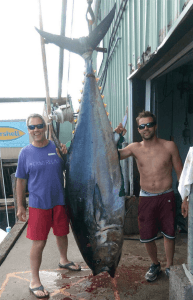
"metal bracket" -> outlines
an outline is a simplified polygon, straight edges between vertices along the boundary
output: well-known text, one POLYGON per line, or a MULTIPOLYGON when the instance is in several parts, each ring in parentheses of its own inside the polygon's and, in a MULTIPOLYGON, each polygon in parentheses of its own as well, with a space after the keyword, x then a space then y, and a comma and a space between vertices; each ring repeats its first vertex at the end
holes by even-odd
POLYGON ((55 110, 53 110, 52 114, 49 115, 49 119, 55 120, 56 122, 60 123, 64 123, 65 121, 69 121, 71 123, 74 121, 73 112, 71 107, 69 103, 68 102, 67 104, 60 106, 55 110))
POLYGON ((107 53, 107 48, 96 47, 95 50, 98 52, 107 53))

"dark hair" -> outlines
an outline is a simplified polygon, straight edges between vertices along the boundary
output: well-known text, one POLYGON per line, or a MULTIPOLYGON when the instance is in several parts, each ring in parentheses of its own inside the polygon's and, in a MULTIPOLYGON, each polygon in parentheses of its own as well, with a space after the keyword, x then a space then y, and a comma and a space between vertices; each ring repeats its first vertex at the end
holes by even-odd
POLYGON ((144 118, 152 117, 150 118, 152 118, 154 123, 156 124, 156 116, 152 113, 149 111, 144 111, 143 109, 143 111, 139 113, 137 118, 136 119, 137 124, 139 124, 139 119, 144 118))

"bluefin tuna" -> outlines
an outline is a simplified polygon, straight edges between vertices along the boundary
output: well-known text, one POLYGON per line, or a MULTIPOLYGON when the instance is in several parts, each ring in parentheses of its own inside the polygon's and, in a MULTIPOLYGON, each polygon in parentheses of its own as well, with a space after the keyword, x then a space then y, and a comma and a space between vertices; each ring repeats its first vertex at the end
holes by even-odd
POLYGON ((74 135, 68 153, 66 163, 66 186, 67 204, 70 214, 72 230, 81 253, 85 261, 95 275, 106 270, 113 278, 121 256, 123 241, 123 231, 125 211, 125 201, 122 192, 122 177, 118 154, 117 145, 115 141, 113 131, 108 118, 95 76, 92 65, 92 53, 107 32, 115 14, 115 6, 104 20, 86 37, 74 40, 64 37, 44 32, 37 29, 43 38, 45 38, 47 43, 53 43, 64 49, 74 52, 82 56, 85 60, 86 72, 81 107, 74 135))

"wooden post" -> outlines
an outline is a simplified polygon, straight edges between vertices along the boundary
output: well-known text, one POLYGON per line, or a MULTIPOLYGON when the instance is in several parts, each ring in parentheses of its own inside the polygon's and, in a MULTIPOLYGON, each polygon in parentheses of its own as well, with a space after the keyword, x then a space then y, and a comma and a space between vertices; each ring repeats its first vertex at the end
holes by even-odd
MULTIPOLYGON (((44 76, 45 83, 46 95, 47 112, 47 116, 49 116, 51 113, 51 104, 49 92, 48 76, 47 65, 46 58, 45 43, 43 37, 40 36, 41 45, 42 57, 43 66, 44 76)), ((41 7, 41 0, 39 0, 39 19, 40 29, 43 30, 42 12, 41 7)), ((49 130, 49 138, 51 141, 51 130, 49 130)), ((50 124, 49 127, 51 127, 50 124)))
MULTIPOLYGON (((58 100, 60 100, 62 95, 62 86, 63 74, 64 56, 64 49, 60 48, 59 62, 59 66, 58 83, 58 100)), ((65 36, 66 22, 67 3, 67 0, 62 0, 62 6, 61 23, 61 29, 60 34, 61 36, 65 36)))
POLYGON ((1 167, 2 165, 1 159, 2 160, 0 156, 0 198, 4 198, 5 196, 4 191, 3 180, 3 176, 2 178, 3 174, 1 167))

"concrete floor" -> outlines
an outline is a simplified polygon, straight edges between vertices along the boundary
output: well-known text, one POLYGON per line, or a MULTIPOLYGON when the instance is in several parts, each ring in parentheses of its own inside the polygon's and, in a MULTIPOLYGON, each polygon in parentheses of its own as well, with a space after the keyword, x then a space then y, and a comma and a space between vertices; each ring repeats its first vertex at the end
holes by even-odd
MULTIPOLYGON (((149 283, 145 280, 144 276, 151 263, 145 250, 144 245, 137 240, 125 240, 123 247, 122 257, 116 272, 114 280, 105 272, 94 277, 86 265, 78 249, 72 233, 69 234, 69 242, 68 259, 78 263, 82 266, 82 271, 76 272, 58 269, 59 254, 52 231, 50 232, 47 244, 43 254, 43 259, 41 267, 41 279, 44 286, 50 293, 50 299, 56 300, 86 300, 90 299, 105 300, 122 300, 126 299, 139 300, 169 300, 169 281, 164 272, 160 274, 158 279, 154 283, 149 283)), ((26 238, 26 228, 0 267, 0 300, 28 300, 37 299, 29 293, 30 274, 29 254, 31 245, 31 241, 26 238)), ((176 249, 174 261, 174 265, 180 265, 187 261, 187 234, 179 233, 176 239, 176 249)), ((163 271, 165 266, 166 261, 164 253, 163 239, 157 240, 158 250, 158 255, 163 271)), ((128 237, 138 239, 138 235, 128 237)))

